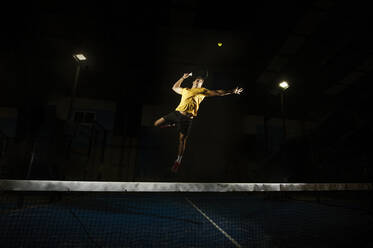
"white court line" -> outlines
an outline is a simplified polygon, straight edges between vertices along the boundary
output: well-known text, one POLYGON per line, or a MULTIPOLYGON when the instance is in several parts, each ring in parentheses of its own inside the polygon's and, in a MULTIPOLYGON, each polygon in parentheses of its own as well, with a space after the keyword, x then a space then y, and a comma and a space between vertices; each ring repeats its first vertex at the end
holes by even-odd
POLYGON ((241 248, 241 245, 235 240, 227 233, 220 227, 208 216, 190 200, 187 198, 185 198, 186 200, 187 201, 201 214, 216 228, 227 238, 233 243, 236 247, 241 248))

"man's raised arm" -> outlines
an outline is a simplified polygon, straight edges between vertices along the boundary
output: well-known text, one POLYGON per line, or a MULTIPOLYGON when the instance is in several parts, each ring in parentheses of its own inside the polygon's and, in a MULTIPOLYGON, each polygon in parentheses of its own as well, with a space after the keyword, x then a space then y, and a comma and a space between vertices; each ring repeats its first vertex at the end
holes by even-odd
POLYGON ((236 87, 236 88, 229 90, 207 90, 205 93, 206 96, 223 96, 231 94, 236 94, 238 95, 244 90, 241 88, 236 87))
POLYGON ((189 77, 190 75, 190 73, 184 73, 184 75, 173 85, 172 90, 179 94, 182 94, 182 91, 181 84, 184 80, 185 79, 189 77))

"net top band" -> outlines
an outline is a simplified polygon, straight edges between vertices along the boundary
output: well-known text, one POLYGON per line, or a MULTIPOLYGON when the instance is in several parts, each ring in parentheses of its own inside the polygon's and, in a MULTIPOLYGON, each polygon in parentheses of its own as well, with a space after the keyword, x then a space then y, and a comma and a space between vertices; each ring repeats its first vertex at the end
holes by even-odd
POLYGON ((58 181, 36 180, 0 180, 0 191, 62 191, 60 192, 69 191, 96 192, 244 192, 267 191, 333 191, 356 190, 373 190, 372 183, 218 183, 210 183, 156 182, 125 182, 91 181, 58 181))

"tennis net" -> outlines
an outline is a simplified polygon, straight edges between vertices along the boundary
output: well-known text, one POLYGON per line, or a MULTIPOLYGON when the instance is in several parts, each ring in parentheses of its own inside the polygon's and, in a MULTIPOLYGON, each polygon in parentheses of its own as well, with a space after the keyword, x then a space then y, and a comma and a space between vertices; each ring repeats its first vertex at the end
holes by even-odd
POLYGON ((0 180, 0 247, 338 247, 369 247, 373 244, 372 183, 335 183, 331 184, 289 183, 188 183, 57 181, 16 180, 0 180))

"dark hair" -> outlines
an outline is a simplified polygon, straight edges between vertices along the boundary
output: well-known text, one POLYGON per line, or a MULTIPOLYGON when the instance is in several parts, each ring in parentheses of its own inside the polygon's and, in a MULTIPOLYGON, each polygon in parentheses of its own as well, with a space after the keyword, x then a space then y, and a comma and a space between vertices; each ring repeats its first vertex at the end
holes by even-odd
POLYGON ((195 81, 197 79, 201 79, 205 81, 205 77, 201 75, 197 75, 196 77, 195 75, 195 81))

